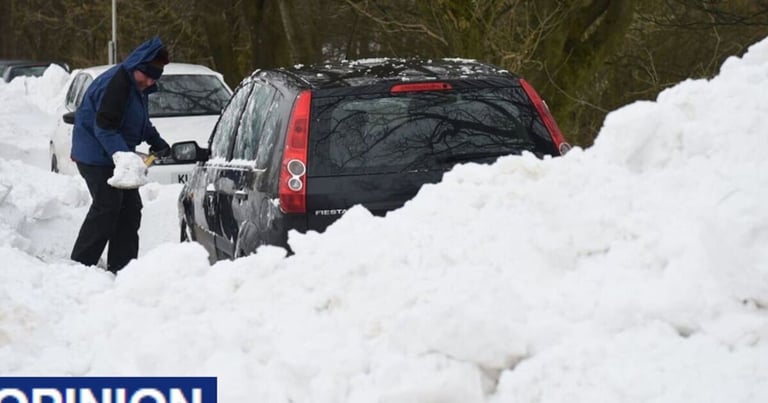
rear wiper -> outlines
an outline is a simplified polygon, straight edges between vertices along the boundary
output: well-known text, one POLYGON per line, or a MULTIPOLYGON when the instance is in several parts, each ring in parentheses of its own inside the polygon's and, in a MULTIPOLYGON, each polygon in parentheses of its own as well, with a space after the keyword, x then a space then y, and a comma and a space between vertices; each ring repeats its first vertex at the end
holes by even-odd
POLYGON ((465 161, 474 160, 479 160, 496 157, 508 155, 520 155, 522 151, 520 150, 506 150, 504 151, 482 152, 475 152, 456 154, 443 156, 435 158, 437 161, 443 163, 448 163, 465 161))

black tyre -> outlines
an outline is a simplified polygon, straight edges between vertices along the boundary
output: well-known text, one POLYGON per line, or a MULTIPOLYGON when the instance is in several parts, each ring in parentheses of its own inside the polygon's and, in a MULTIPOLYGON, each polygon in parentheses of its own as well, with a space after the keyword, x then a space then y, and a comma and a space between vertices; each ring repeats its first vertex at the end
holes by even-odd
POLYGON ((188 230, 188 227, 185 220, 181 220, 180 225, 180 242, 188 242, 192 241, 192 237, 188 230))
POLYGON ((242 236, 238 236, 238 238, 235 243, 234 248, 233 255, 233 259, 236 259, 242 257, 247 256, 248 253, 246 253, 242 246, 242 236))
POLYGON ((58 163, 57 158, 55 154, 52 154, 51 159, 51 168, 50 166, 51 171, 55 173, 59 173, 58 163))

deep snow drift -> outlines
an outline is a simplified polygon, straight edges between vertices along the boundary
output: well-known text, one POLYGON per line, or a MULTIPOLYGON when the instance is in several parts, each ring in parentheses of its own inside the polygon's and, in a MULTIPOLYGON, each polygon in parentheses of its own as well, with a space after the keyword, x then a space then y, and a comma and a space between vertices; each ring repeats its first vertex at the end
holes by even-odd
POLYGON ((82 179, 47 173, 47 134, 60 114, 55 105, 67 73, 50 68, 43 78, 0 83, 0 353, 0 375, 217 375, 221 402, 687 402, 768 402, 768 163, 762 153, 768 146, 768 39, 751 47, 743 58, 730 58, 714 80, 688 80, 662 93, 655 102, 639 102, 610 113, 593 147, 544 161, 528 156, 503 158, 492 166, 464 165, 447 174, 442 184, 426 186, 412 202, 385 218, 373 217, 363 208, 354 208, 324 234, 291 235, 296 255, 286 259, 281 248, 263 248, 254 256, 210 266, 200 245, 177 243, 176 200, 180 187, 149 184, 141 189, 145 204, 141 256, 115 278, 98 268, 81 266, 66 259, 89 201, 82 179))

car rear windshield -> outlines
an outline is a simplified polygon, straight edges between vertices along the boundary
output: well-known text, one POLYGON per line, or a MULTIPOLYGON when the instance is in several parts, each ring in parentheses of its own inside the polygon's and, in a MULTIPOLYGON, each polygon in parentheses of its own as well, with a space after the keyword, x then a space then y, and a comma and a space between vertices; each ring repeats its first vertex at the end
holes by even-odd
POLYGON ((520 87, 476 88, 443 92, 421 92, 333 97, 317 97, 313 99, 310 138, 309 176, 346 175, 402 172, 412 170, 446 170, 457 163, 473 161, 488 162, 501 155, 518 154, 527 150, 540 156, 555 153, 553 143, 534 107, 520 87))
POLYGON ((39 66, 31 66, 13 67, 9 79, 12 79, 16 77, 20 77, 24 76, 31 77, 38 77, 43 75, 45 71, 48 67, 48 65, 43 65, 39 66))
POLYGON ((149 95, 149 111, 151 117, 187 116, 192 115, 218 115, 229 99, 230 95, 223 83, 216 76, 210 75, 163 75, 157 83, 158 91, 149 95))

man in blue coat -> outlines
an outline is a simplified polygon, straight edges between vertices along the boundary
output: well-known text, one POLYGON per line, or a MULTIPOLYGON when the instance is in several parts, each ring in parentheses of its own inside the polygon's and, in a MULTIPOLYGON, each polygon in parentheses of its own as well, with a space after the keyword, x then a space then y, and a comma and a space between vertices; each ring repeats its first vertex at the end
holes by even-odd
POLYGON ((169 147, 149 120, 147 95, 157 90, 156 84, 169 60, 168 52, 159 37, 155 37, 138 46, 122 63, 114 66, 96 78, 88 88, 76 113, 72 139, 71 157, 85 181, 93 201, 81 227, 71 255, 72 259, 86 265, 96 265, 108 242, 107 269, 115 274, 138 255, 139 240, 138 235, 141 219, 142 202, 137 188, 119 188, 111 186, 106 182, 115 173, 115 163, 124 164, 127 155, 141 161, 140 157, 132 153, 141 142, 146 142, 151 146, 150 151, 161 156, 169 152, 169 147))

